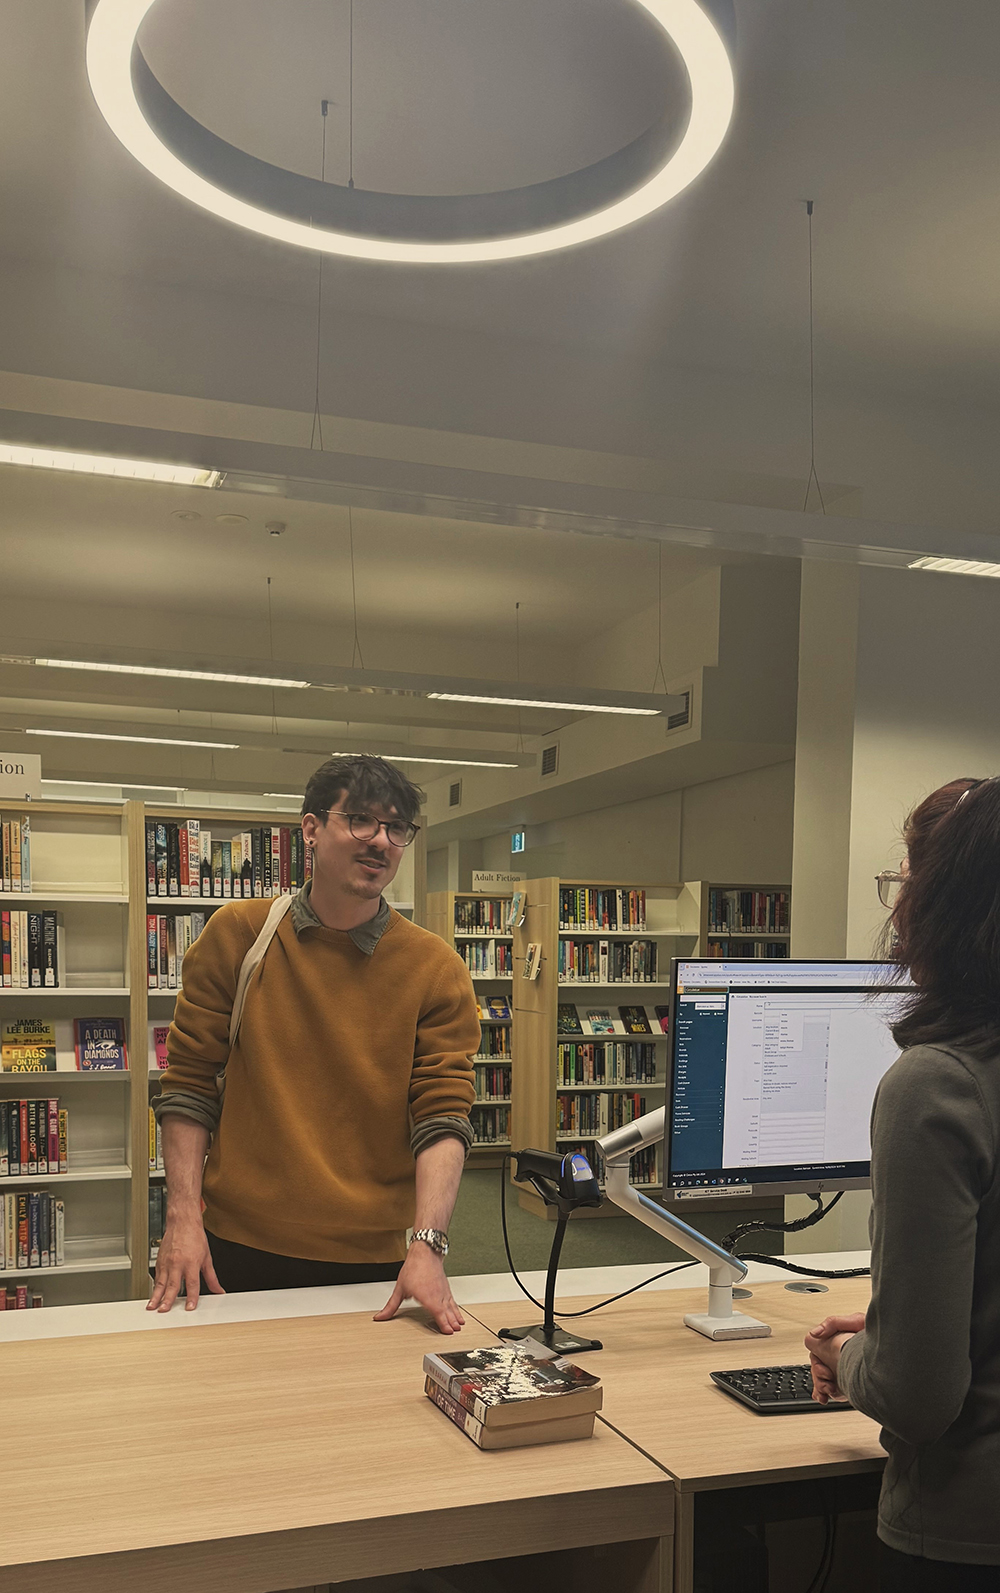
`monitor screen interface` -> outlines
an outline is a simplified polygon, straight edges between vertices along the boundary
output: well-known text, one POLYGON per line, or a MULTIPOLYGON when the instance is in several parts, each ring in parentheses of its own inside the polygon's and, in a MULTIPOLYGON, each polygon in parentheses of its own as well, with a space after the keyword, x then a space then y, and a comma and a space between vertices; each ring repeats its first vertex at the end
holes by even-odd
POLYGON ((889 1031, 904 998, 890 965, 866 962, 732 961, 709 959, 676 962, 671 1030, 671 1095, 667 1126, 667 1190, 821 1189, 864 1184, 869 1178, 871 1105, 879 1080, 900 1054, 889 1031))

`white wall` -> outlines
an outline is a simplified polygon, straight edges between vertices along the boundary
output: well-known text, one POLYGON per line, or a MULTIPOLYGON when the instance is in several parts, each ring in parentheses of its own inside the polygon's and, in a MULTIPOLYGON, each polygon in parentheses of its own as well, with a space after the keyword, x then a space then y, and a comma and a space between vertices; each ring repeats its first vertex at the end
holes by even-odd
POLYGON ((482 866, 487 869, 523 868, 533 877, 556 875, 569 878, 624 879, 653 884, 704 878, 730 882, 786 883, 791 877, 793 764, 786 763, 531 827, 527 832, 528 851, 512 862, 509 830, 482 841, 482 866))

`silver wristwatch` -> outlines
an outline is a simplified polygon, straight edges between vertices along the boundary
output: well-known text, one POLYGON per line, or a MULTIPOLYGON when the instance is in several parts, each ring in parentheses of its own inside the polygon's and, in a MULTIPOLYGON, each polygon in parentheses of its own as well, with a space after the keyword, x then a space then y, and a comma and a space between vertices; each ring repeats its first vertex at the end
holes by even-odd
POLYGON ((446 1232, 434 1229, 419 1229, 413 1231, 409 1243, 420 1241, 424 1242, 438 1255, 442 1258, 447 1256, 449 1248, 448 1236, 446 1232))

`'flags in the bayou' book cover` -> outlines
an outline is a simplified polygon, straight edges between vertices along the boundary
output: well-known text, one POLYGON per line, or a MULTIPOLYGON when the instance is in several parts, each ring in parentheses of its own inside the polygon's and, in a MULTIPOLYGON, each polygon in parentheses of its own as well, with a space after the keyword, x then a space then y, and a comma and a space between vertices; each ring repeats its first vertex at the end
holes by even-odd
POLYGON ((124 1023, 121 1018, 80 1018, 74 1020, 75 1047, 77 1066, 80 1071, 124 1070, 128 1068, 124 1023))
POLYGON ((35 1018, 22 1018, 4 1024, 0 1046, 3 1070, 19 1072, 43 1072, 56 1070, 56 1043, 54 1027, 51 1023, 35 1018))

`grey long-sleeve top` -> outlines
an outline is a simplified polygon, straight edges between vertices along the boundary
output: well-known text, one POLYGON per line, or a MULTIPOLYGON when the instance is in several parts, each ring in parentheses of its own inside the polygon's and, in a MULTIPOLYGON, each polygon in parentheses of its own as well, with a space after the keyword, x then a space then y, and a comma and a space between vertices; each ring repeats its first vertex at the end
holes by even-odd
POLYGON ((864 1330, 845 1344, 840 1363, 840 1385, 855 1406, 881 1423, 888 1457, 879 1510, 879 1537, 896 1550, 933 1559, 1000 1566, 1000 1184, 997 1162, 1000 1115, 1000 1053, 982 1054, 957 1047, 921 1046, 906 1050, 883 1078, 875 1099, 872 1120, 872 1298, 864 1330))

